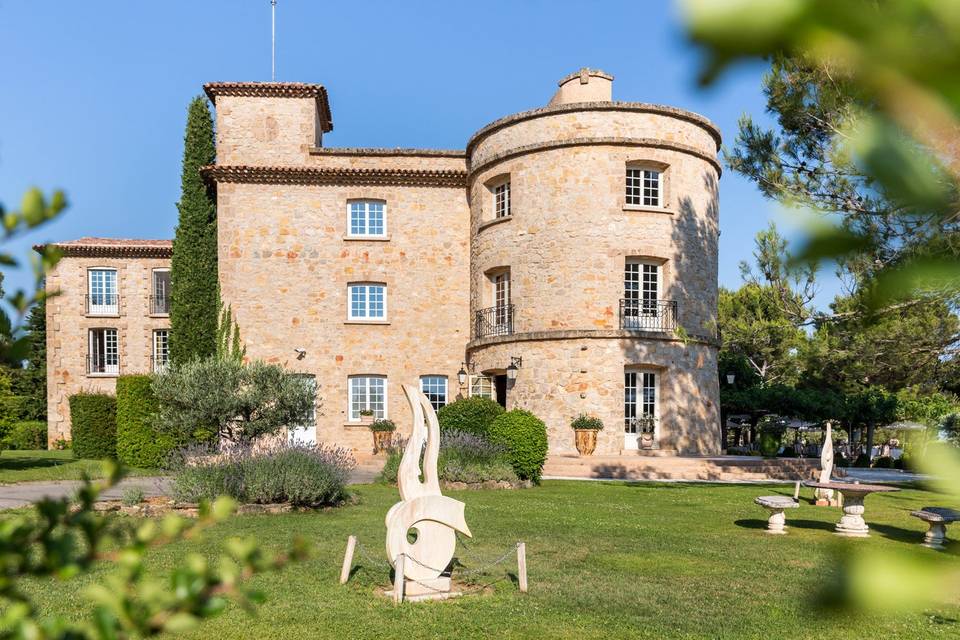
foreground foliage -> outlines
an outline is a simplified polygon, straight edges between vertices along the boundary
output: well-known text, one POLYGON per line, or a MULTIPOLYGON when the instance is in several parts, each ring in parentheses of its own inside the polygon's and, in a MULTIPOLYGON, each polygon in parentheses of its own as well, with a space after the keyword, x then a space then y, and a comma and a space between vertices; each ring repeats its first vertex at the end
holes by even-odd
POLYGON ((147 637, 166 632, 181 632, 194 628, 204 619, 221 613, 231 599, 250 611, 263 596, 243 584, 254 574, 281 567, 292 559, 304 559, 307 546, 299 539, 290 550, 271 558, 261 552, 255 540, 235 538, 226 541, 219 563, 213 564, 200 554, 187 553, 163 581, 146 573, 146 556, 156 547, 178 541, 197 539, 206 528, 230 517, 235 503, 225 498, 201 505, 199 518, 193 522, 171 515, 160 521, 114 521, 92 510, 99 493, 121 479, 120 466, 106 462, 104 483, 86 482, 75 499, 44 500, 37 505, 34 518, 18 515, 0 520, 0 602, 4 604, 0 618, 0 638, 27 638, 39 640, 112 640, 147 637), (85 588, 86 597, 93 605, 89 620, 68 620, 61 616, 40 616, 32 597, 21 588, 25 576, 68 581, 93 570, 97 563, 108 559, 116 570, 101 581, 85 588))

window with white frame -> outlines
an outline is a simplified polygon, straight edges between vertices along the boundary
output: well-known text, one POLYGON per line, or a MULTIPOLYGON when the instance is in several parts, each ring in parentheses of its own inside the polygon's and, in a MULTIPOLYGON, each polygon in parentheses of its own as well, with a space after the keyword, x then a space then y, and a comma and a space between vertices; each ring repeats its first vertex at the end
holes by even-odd
POLYGON ((497 184, 493 188, 494 210, 494 216, 498 219, 512 215, 511 212, 511 184, 508 179, 497 184))
POLYGON ((628 167, 626 171, 626 204, 651 207, 659 207, 663 206, 662 172, 654 169, 634 167, 628 167))
POLYGON ((355 283, 349 285, 348 316, 349 320, 364 320, 385 321, 387 317, 386 285, 381 283, 355 283))
POLYGON ((118 315, 119 301, 117 286, 117 271, 113 269, 104 269, 98 268, 88 270, 87 314, 92 315, 118 315))
POLYGON ((447 404, 447 376, 428 375, 420 377, 420 384, 421 390, 428 399, 435 410, 438 410, 447 404))
POLYGON ((481 375, 476 375, 470 377, 470 385, 469 389, 471 397, 480 397, 492 399, 494 396, 493 384, 491 378, 481 375))
POLYGON ((98 328, 89 330, 88 339, 87 370, 89 374, 115 375, 119 374, 119 361, 118 332, 116 328, 98 328))
POLYGON ((152 273, 152 293, 150 303, 150 313, 156 315, 168 315, 170 308, 171 274, 169 269, 155 269, 152 273))
POLYGON ((348 236, 353 237, 386 237, 386 202, 374 200, 357 200, 348 202, 348 236))
POLYGON ((625 433, 634 434, 641 432, 645 422, 654 426, 659 417, 659 394, 658 375, 655 371, 641 370, 629 370, 625 371, 624 400, 625 433))
POLYGON ((496 272, 490 276, 493 290, 494 312, 493 325, 494 323, 494 335, 504 335, 512 333, 511 291, 510 270, 496 272))
POLYGON ((170 333, 168 329, 159 329, 153 331, 153 348, 152 367, 153 371, 158 373, 166 370, 169 364, 169 335, 170 333))
POLYGON ((660 283, 661 269, 658 263, 628 258, 625 265, 624 280, 624 297, 630 304, 629 306, 643 312, 649 313, 656 310, 658 300, 660 296, 660 283))
POLYGON ((351 376, 349 380, 349 421, 360 421, 360 412, 366 410, 372 411, 375 419, 387 418, 387 395, 386 378, 382 376, 351 376))

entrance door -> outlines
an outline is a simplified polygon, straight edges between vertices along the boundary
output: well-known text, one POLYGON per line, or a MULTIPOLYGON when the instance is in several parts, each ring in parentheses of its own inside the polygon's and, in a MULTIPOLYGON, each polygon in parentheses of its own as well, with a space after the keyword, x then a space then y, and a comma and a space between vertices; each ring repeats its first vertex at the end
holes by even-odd
POLYGON ((624 397, 624 449, 633 450, 641 448, 641 442, 645 433, 648 442, 657 443, 659 434, 658 421, 659 412, 658 375, 654 371, 635 370, 625 372, 624 397))
POLYGON ((506 408, 507 382, 507 377, 505 374, 495 375, 494 380, 496 395, 496 400, 502 407, 506 408))

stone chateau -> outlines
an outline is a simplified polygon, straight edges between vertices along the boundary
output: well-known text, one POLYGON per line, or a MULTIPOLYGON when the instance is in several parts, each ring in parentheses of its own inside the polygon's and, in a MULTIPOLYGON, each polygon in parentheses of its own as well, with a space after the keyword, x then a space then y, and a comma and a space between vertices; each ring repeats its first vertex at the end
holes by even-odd
MULTIPOLYGON (((217 163, 204 171, 217 193, 220 295, 232 307, 250 358, 276 363, 312 380, 318 398, 314 417, 290 436, 370 452, 371 438, 360 411, 391 419, 408 432, 411 418, 399 385, 418 382, 436 407, 467 395, 491 397, 508 408, 527 408, 547 422, 552 455, 576 452, 570 420, 583 412, 603 419, 596 453, 610 455, 646 450, 687 455, 719 453, 719 393, 716 340, 719 129, 703 116, 672 107, 612 100, 612 75, 585 68, 564 78, 547 106, 501 118, 476 131, 463 150, 328 148, 322 138, 334 128, 325 87, 298 83, 211 83, 204 87, 216 110, 217 163)), ((112 391, 118 374, 161 370, 168 363, 170 242, 87 238, 58 244, 66 255, 46 281, 61 294, 48 303, 49 439, 70 438, 68 396, 81 390, 112 391)))

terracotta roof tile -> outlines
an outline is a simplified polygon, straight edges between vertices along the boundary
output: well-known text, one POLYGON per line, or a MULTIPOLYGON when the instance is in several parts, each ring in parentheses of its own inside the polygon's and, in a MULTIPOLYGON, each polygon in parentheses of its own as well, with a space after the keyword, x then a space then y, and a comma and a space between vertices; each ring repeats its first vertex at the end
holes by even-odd
POLYGON ((312 98, 316 100, 323 132, 328 132, 333 130, 332 117, 327 92, 323 85, 317 84, 286 82, 216 82, 204 84, 204 92, 215 106, 217 96, 264 97, 295 98, 312 98))
POLYGON ((138 239, 116 238, 84 237, 78 239, 51 243, 47 245, 34 245, 34 250, 41 251, 47 246, 54 246, 60 249, 63 255, 67 257, 147 257, 170 258, 172 254, 172 240, 156 239, 138 239))

